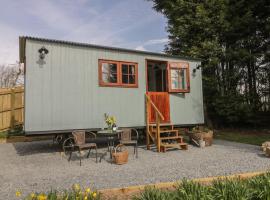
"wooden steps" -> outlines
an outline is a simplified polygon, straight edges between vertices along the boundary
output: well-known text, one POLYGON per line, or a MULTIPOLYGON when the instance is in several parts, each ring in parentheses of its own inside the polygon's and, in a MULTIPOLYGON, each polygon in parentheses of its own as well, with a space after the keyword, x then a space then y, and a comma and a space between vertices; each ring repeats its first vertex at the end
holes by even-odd
POLYGON ((169 136, 165 137, 160 137, 161 142, 163 140, 171 140, 182 139, 183 141, 183 137, 181 136, 169 136))
POLYGON ((155 144, 157 148, 157 152, 165 152, 169 148, 175 148, 187 150, 188 148, 188 144, 183 142, 183 137, 179 135, 179 130, 175 129, 173 125, 169 124, 162 124, 161 121, 164 120, 164 117, 153 102, 150 97, 146 94, 146 133, 147 149, 150 150, 151 148, 151 143, 155 144), (149 111, 151 107, 153 109, 155 113, 156 121, 154 124, 149 122, 149 111))
MULTIPOLYGON (((173 133, 178 133, 178 130, 160 130, 160 133, 170 133, 175 132, 173 133)), ((154 129, 154 130, 151 131, 154 132, 154 133, 158 131, 154 129)))
POLYGON ((166 152, 168 148, 176 148, 184 150, 187 150, 188 148, 188 144, 183 142, 181 143, 161 143, 161 152, 166 152))

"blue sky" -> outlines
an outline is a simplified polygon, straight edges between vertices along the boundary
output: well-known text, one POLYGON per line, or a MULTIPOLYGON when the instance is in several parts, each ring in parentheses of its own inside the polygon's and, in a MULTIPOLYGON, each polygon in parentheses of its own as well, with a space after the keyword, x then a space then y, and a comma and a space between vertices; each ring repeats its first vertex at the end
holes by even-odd
POLYGON ((73 41, 96 44, 142 50, 162 52, 167 41, 166 24, 166 20, 163 16, 152 9, 152 2, 144 0, 0 0, 0 64, 6 64, 15 63, 18 59, 18 37, 24 35, 40 37, 73 41))

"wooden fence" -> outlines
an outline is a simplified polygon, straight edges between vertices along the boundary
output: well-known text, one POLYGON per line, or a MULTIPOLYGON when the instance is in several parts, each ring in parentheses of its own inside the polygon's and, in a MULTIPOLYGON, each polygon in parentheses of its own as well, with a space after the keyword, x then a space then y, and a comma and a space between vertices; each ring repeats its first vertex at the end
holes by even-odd
POLYGON ((13 128, 18 125, 22 125, 24 120, 24 88, 22 87, 16 87, 14 88, 6 88, 0 89, 0 131, 8 130, 13 128))

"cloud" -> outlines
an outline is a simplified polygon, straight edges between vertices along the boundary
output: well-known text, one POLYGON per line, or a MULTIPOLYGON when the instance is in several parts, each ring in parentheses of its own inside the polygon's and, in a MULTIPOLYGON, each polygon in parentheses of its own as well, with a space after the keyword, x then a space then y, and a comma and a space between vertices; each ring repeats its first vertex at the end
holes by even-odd
POLYGON ((135 49, 135 50, 146 51, 147 51, 141 44, 139 47, 138 45, 135 49))
POLYGON ((158 44, 167 43, 169 41, 168 38, 163 38, 161 39, 156 39, 148 40, 147 43, 146 41, 144 45, 151 45, 158 44))
POLYGON ((18 39, 17 35, 19 34, 18 30, 14 29, 13 28, 2 23, 0 23, 1 30, 0 31, 0 41, 1 45, 0 50, 0 64, 7 64, 16 63, 16 62, 18 59, 18 51, 19 53, 18 46, 18 39))
POLYGON ((88 22, 78 27, 64 36, 64 39, 68 39, 72 38, 83 42, 87 42, 96 44, 109 45, 115 45, 120 44, 126 41, 120 36, 126 33, 134 31, 135 32, 131 34, 136 34, 136 30, 140 27, 145 26, 150 23, 161 17, 157 14, 148 13, 150 11, 144 8, 148 2, 142 1, 125 0, 123 1, 119 1, 106 10, 104 10, 94 17, 88 20, 88 22))
POLYGON ((140 45, 135 48, 136 50, 140 50, 147 51, 146 45, 147 46, 158 45, 168 43, 169 39, 168 41, 168 38, 162 38, 160 39, 152 39, 147 41, 140 45))
POLYGON ((152 9, 152 2, 143 0, 116 0, 106 1, 94 0, 90 1, 86 0, 69 1, 63 0, 48 0, 44 1, 30 0, 21 1, 17 0, 12 1, 4 0, 5 7, 0 7, 0 64, 5 63, 15 63, 18 58, 18 36, 25 35, 74 41, 78 42, 91 43, 109 46, 116 46, 126 48, 145 50, 149 47, 154 47, 166 42, 164 30, 165 25, 163 16, 152 9), (21 12, 13 12, 19 8, 21 12), (162 39, 150 39, 159 37, 162 39))

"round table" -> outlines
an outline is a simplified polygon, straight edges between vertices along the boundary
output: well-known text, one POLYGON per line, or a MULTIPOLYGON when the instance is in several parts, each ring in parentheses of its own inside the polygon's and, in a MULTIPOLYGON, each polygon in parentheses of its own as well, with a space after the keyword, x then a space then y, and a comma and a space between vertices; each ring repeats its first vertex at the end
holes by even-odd
MULTIPOLYGON (((97 134, 98 138, 99 136, 102 137, 107 137, 108 141, 107 139, 108 146, 108 150, 110 153, 110 157, 112 160, 112 152, 114 147, 114 143, 117 136, 118 139, 119 134, 123 132, 122 130, 115 130, 117 131, 109 130, 100 130, 102 131, 98 131, 97 134)), ((105 156, 104 154, 103 158, 105 156)), ((101 159, 100 160, 101 162, 101 159)))

